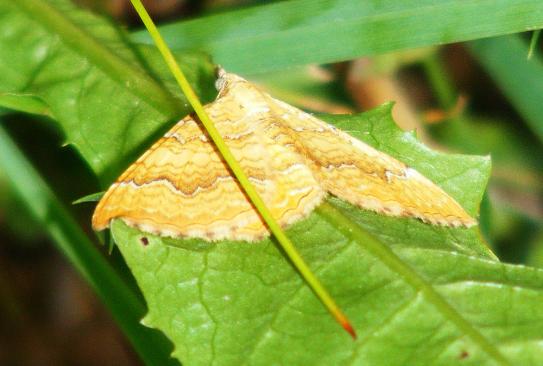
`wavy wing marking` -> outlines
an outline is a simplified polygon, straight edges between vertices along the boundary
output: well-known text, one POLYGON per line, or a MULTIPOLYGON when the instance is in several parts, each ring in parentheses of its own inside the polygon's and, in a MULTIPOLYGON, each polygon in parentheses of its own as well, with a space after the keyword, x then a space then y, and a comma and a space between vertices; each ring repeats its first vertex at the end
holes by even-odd
MULTIPOLYGON (((108 227, 111 218, 120 218, 128 224, 144 231, 172 237, 198 237, 207 240, 233 239, 255 241, 269 234, 260 217, 246 197, 207 135, 190 115, 179 122, 122 174, 118 180, 111 186, 97 206, 93 218, 93 227, 98 230, 108 227)), ((205 107, 244 170, 280 224, 286 225, 305 216, 322 200, 324 193, 300 157, 271 140, 259 131, 252 119, 245 118, 246 111, 226 108, 224 104, 231 106, 227 98, 222 98, 205 107)), ((256 112, 253 117, 265 124, 265 113, 256 112)))

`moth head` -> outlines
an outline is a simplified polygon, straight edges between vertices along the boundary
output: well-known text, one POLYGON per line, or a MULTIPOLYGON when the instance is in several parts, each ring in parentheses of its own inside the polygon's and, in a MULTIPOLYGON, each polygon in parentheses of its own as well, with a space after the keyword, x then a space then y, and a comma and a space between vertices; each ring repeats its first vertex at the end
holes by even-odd
POLYGON ((217 64, 215 71, 216 78, 217 78, 215 82, 215 88, 218 90, 216 91, 220 91, 224 88, 226 81, 225 75, 227 74, 223 67, 217 64))
POLYGON ((234 74, 226 72, 221 66, 217 66, 216 73, 217 78, 215 82, 215 86, 218 91, 219 96, 226 93, 226 90, 230 88, 238 82, 246 82, 246 80, 234 74))

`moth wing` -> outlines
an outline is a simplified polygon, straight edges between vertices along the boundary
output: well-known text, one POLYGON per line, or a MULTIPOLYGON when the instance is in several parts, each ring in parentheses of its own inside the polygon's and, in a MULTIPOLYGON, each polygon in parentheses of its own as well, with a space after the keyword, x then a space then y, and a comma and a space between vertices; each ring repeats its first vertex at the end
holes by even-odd
POLYGON ((131 226, 136 227, 144 231, 164 236, 179 237, 183 236, 212 238, 228 235, 226 223, 250 216, 251 207, 247 205, 236 184, 209 142, 205 141, 205 136, 191 117, 187 117, 178 123, 128 168, 108 190, 97 206, 93 216, 93 227, 98 230, 105 229, 113 218, 120 218, 131 226), (220 199, 225 195, 230 196, 228 200, 220 199))
MULTIPOLYGON (((109 189, 97 206, 93 218, 93 227, 98 230, 105 229, 113 218, 120 218, 128 224, 144 231, 172 237, 198 237, 207 240, 231 239, 257 241, 269 233, 266 227, 209 138, 202 128, 190 115, 179 122, 126 170, 109 189)), ((285 149, 266 139, 256 130, 250 120, 242 122, 246 111, 231 110, 228 100, 222 98, 206 106, 207 112, 211 115, 238 161, 280 224, 285 225, 309 213, 320 201, 324 194, 307 167, 301 165, 294 154, 284 155, 285 149)))
POLYGON ((399 216, 416 217, 427 223, 449 226, 472 226, 477 222, 450 196, 442 189, 414 169, 386 154, 378 151, 370 146, 309 114, 287 104, 269 97, 274 105, 274 112, 281 122, 296 135, 297 147, 313 162, 323 188, 335 196, 360 207, 391 216, 399 216))

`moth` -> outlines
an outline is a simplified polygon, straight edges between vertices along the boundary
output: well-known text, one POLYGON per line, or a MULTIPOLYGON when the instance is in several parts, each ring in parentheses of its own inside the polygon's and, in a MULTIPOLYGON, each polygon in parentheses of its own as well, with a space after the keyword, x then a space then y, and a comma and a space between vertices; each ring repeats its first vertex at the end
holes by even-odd
MULTIPOLYGON (((469 227, 478 223, 451 196, 416 170, 317 118, 271 96, 241 77, 221 70, 217 81, 218 95, 216 100, 204 107, 228 146, 279 224, 287 226, 306 217, 330 194, 362 208, 391 216, 416 218, 430 224, 457 227, 469 227)), ((225 240, 257 241, 269 235, 268 229, 217 150, 205 130, 194 115, 188 115, 180 121, 127 169, 107 191, 96 207, 92 220, 95 230, 107 229, 112 219, 119 218, 129 225, 143 231, 169 237, 201 238, 208 241, 225 240)))

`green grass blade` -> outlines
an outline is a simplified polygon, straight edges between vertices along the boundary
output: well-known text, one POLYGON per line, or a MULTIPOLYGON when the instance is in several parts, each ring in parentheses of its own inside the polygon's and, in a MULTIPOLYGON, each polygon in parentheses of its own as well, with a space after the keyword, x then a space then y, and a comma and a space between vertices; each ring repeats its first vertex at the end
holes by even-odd
POLYGON ((150 365, 173 365, 177 364, 169 357, 169 351, 171 347, 161 335, 152 330, 141 325, 140 320, 145 313, 145 306, 105 260, 69 213, 58 200, 36 171, 13 142, 0 124, 0 169, 5 172, 14 190, 25 202, 30 212, 44 228, 45 232, 49 234, 53 242, 98 295, 111 312, 113 316, 144 362, 150 365))
MULTIPOLYGON (((173 50, 202 50, 212 55, 215 61, 230 71, 248 74, 280 69, 310 63, 328 63, 403 49, 463 41, 524 31, 543 27, 543 3, 538 0, 437 0, 376 1, 294 0, 237 10, 193 20, 175 23, 161 27, 161 32, 173 50)), ((133 34, 134 39, 149 42, 149 36, 143 32, 133 34)))

